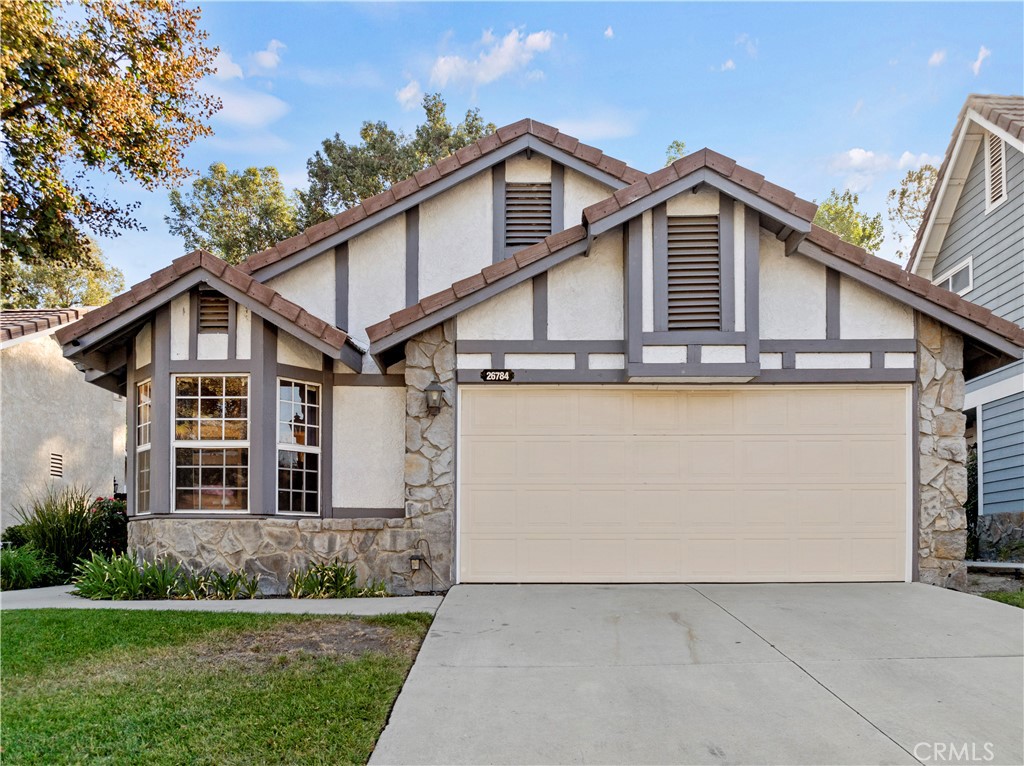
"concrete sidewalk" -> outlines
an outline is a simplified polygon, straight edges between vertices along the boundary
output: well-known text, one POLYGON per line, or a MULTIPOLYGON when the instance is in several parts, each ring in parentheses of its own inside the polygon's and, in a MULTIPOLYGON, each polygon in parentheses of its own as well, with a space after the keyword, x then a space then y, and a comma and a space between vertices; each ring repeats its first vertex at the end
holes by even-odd
POLYGON ((95 601, 71 595, 72 585, 0 592, 0 610, 61 608, 66 609, 111 609, 293 614, 347 615, 366 616, 414 612, 435 613, 443 600, 442 596, 422 596, 379 598, 313 599, 266 598, 250 600, 198 600, 105 601, 95 601))

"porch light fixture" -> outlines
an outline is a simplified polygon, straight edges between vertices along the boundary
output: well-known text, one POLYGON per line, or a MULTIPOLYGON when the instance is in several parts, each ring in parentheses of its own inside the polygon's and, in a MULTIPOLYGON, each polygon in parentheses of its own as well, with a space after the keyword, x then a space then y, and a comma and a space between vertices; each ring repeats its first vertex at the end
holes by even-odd
POLYGON ((440 412, 442 404, 444 392, 443 388, 435 378, 426 388, 424 391, 426 399, 427 410, 430 415, 436 415, 440 412))

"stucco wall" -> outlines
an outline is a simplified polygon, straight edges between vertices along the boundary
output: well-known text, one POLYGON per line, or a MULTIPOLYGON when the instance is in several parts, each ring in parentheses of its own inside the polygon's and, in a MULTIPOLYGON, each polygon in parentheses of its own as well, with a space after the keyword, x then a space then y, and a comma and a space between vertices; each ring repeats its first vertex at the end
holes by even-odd
POLYGON ((552 180, 551 159, 535 153, 529 160, 524 153, 508 159, 505 163, 505 180, 509 183, 547 183, 552 180))
POLYGON ((335 386, 334 390, 333 445, 334 462, 332 487, 334 508, 399 508, 404 506, 404 484, 402 480, 405 455, 405 387, 335 386))
POLYGON ((533 297, 532 284, 528 281, 509 289, 463 312, 459 319, 459 338, 463 340, 481 339, 486 340, 500 340, 533 339, 533 297))
POLYGON ((0 379, 0 523, 4 528, 15 520, 12 511, 17 506, 26 504, 52 481, 57 487, 75 485, 89 488, 96 495, 113 493, 115 478, 120 492, 124 490, 125 400, 103 389, 87 383, 72 363, 64 358, 59 345, 51 334, 16 344, 0 352, 2 371, 0 379), (49 475, 50 452, 63 455, 64 479, 51 479, 49 475))
POLYGON ((323 356, 318 350, 311 347, 283 331, 278 333, 277 342, 277 363, 301 367, 313 370, 321 370, 323 366, 323 356))
POLYGON ((548 272, 548 337, 554 340, 565 339, 598 340, 623 338, 623 257, 621 236, 617 230, 594 240, 589 257, 574 258, 548 272))
POLYGON ((333 250, 329 250, 311 260, 267 281, 268 285, 286 298, 300 305, 309 313, 331 324, 335 324, 335 260, 333 250))
POLYGON ((348 327, 343 328, 356 340, 368 344, 365 328, 386 318, 392 313, 405 307, 405 229, 404 216, 400 215, 351 240, 349 244, 349 312, 348 327))
POLYGON ((136 368, 142 368, 152 362, 152 324, 146 324, 136 335, 134 341, 134 356, 136 368))
POLYGON ((857 339, 912 338, 914 333, 914 312, 909 307, 854 280, 843 276, 840 280, 840 338, 857 339))
POLYGON ((171 360, 187 360, 189 356, 190 316, 190 295, 186 293, 173 299, 170 304, 170 332, 171 360))
POLYGON ((824 339, 826 335, 826 275, 824 267, 806 258, 785 256, 785 245, 768 232, 761 230, 760 243, 759 301, 760 305, 760 337, 764 339, 824 339))
POLYGON ((567 167, 564 172, 564 221, 566 228, 582 223, 582 212, 584 208, 594 204, 607 197, 612 193, 613 189, 567 167))
MULTIPOLYGON (((447 288, 454 282, 477 272, 492 262, 493 238, 493 201, 491 171, 485 171, 421 204, 419 215, 419 296, 423 297, 447 288)), ((383 313, 373 321, 379 321, 387 317, 383 313)), ((362 283, 352 282, 358 288, 362 283)))

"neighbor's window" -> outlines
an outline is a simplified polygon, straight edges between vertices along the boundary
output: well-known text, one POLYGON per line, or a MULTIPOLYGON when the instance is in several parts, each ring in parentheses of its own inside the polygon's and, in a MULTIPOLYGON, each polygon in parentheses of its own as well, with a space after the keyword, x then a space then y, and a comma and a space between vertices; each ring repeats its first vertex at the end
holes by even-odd
POLYGON ((278 513, 319 514, 320 424, 320 386, 302 382, 279 379, 278 426, 278 513))
POLYGON ((248 401, 249 380, 247 376, 215 375, 179 375, 174 378, 175 394, 174 446, 175 485, 174 490, 175 510, 181 512, 244 511, 248 509, 249 464, 248 401))
POLYGON ((973 276, 972 261, 968 259, 967 263, 961 265, 948 272, 938 279, 935 283, 938 286, 956 293, 962 295, 970 291, 973 286, 973 276))
POLYGON ((152 414, 151 381, 147 381, 137 385, 136 422, 136 513, 141 514, 150 512, 150 504, 151 428, 152 414))

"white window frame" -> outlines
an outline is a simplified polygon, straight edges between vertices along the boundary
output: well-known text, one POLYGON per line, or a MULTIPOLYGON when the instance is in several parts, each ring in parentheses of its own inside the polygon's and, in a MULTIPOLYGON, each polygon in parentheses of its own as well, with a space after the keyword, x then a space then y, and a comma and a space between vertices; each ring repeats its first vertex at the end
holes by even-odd
POLYGON ((134 444, 135 452, 134 475, 132 479, 134 487, 135 515, 147 515, 152 513, 152 430, 153 420, 152 379, 148 378, 136 384, 135 413, 135 434, 134 444), (139 455, 145 453, 149 458, 149 464, 147 486, 147 510, 141 510, 140 496, 141 486, 139 468, 139 455), (140 419, 140 413, 142 406, 141 391, 143 386, 149 386, 149 420, 145 422, 149 425, 148 440, 144 443, 140 443, 142 423, 140 419))
POLYGON ((952 276, 967 268, 968 272, 968 285, 963 289, 955 292, 959 295, 965 295, 973 290, 973 255, 961 261, 955 266, 948 270, 933 281, 936 286, 944 287, 944 289, 952 290, 952 276), (949 287, 944 286, 944 282, 949 282, 949 287))
POLYGON ((248 515, 250 513, 253 483, 251 437, 252 422, 251 401, 252 376, 246 373, 217 372, 203 373, 197 372, 191 373, 183 372, 172 375, 171 387, 170 425, 172 437, 170 456, 170 488, 172 512, 180 514, 248 515), (205 440, 201 439, 187 440, 176 439, 177 379, 189 377, 201 378, 208 377, 241 378, 246 379, 246 440, 205 440), (176 454, 178 449, 245 449, 247 454, 246 471, 246 509, 225 509, 221 510, 203 509, 178 510, 176 497, 177 481, 177 463, 176 454))
POLYGON ((276 515, 310 518, 322 516, 324 466, 323 462, 322 447, 324 436, 323 415, 323 386, 319 383, 287 377, 277 377, 275 392, 275 440, 277 447, 275 451, 275 485, 274 506, 276 515), (281 383, 294 383, 316 388, 318 392, 317 421, 318 444, 314 447, 292 443, 280 442, 280 428, 282 424, 280 419, 281 391, 281 383), (280 494, 282 490, 280 484, 280 455, 281 451, 300 452, 317 455, 318 461, 316 488, 317 509, 315 513, 300 511, 281 511, 280 506, 280 494))
POLYGON ((986 132, 983 144, 985 172, 985 211, 986 215, 1000 206, 1007 201, 1008 195, 1006 173, 1006 141, 996 133, 986 132), (999 140, 999 157, 998 161, 1001 167, 1001 194, 999 200, 992 203, 992 188, 990 146, 989 142, 993 136, 999 140))

